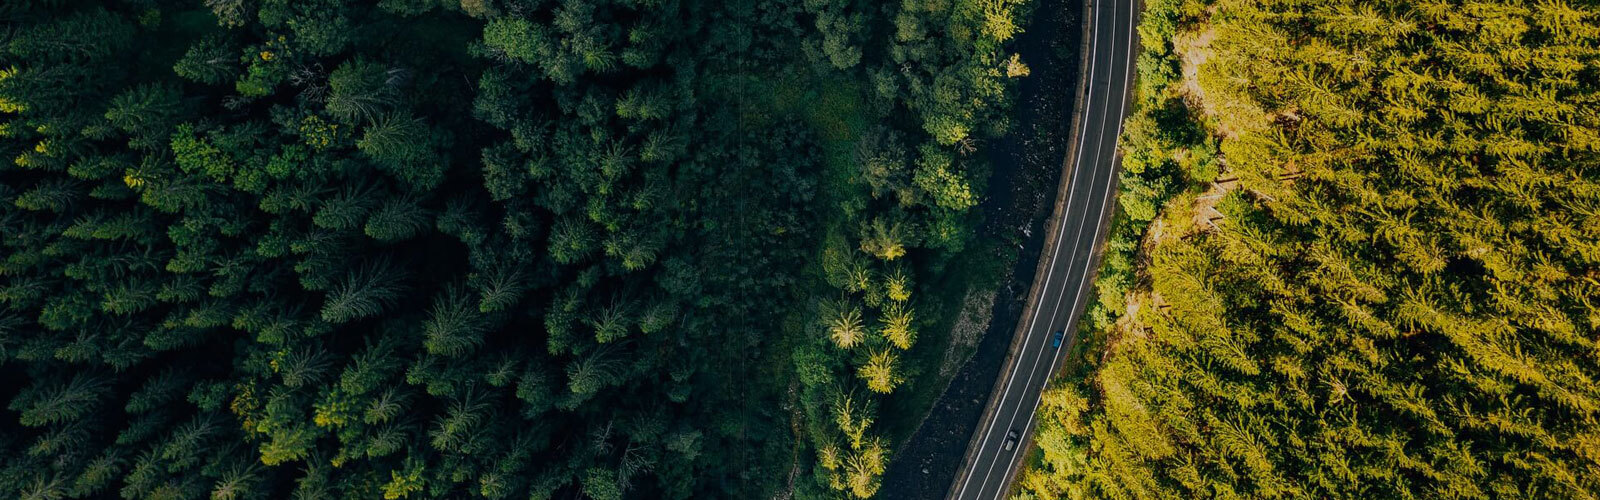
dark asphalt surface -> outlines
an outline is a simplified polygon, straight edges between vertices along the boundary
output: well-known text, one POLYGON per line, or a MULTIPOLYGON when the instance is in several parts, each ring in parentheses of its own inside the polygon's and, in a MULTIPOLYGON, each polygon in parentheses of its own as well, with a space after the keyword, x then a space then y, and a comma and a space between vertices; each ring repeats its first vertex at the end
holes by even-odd
POLYGON ((990 500, 1006 496, 1021 455, 1032 436, 1034 416, 1041 392, 1075 340, 1076 321, 1085 306, 1095 273, 1098 250, 1107 235, 1118 166, 1117 143, 1130 98, 1133 73, 1137 0, 1105 0, 1094 3, 1089 21, 1094 23, 1089 59, 1089 88, 1081 121, 1077 155, 1067 160, 1073 162, 1066 206, 1052 255, 1031 317, 1024 318, 1026 331, 1012 365, 1004 368, 1000 391, 989 396, 999 400, 996 410, 989 419, 980 422, 973 440, 976 458, 969 469, 959 471, 948 497, 960 500, 990 500), (1004 450, 1008 432, 1014 431, 1021 437, 1012 450, 1004 450), (1051 344, 1056 331, 1065 331, 1067 337, 1058 349, 1051 344))

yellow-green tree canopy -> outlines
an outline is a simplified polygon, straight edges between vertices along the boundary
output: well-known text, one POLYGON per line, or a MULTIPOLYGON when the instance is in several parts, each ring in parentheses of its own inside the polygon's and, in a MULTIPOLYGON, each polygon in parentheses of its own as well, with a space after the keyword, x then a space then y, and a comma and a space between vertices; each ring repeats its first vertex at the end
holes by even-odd
MULTIPOLYGON (((1111 335, 1101 362, 1081 386, 1049 398, 1041 437, 1045 462, 1024 476, 1024 492, 1034 498, 1591 498, 1600 497, 1600 308, 1600 8, 1580 2, 1190 0, 1148 2, 1145 35, 1164 32, 1191 43, 1183 48, 1190 73, 1160 90, 1188 92, 1194 119, 1210 124, 1232 182, 1213 188, 1215 218, 1151 242, 1147 287, 1131 295, 1140 306, 1128 325, 1111 335)), ((1192 196, 1166 207, 1170 220, 1191 220, 1202 205, 1192 196)), ((1162 53, 1168 39, 1142 42, 1162 53)))

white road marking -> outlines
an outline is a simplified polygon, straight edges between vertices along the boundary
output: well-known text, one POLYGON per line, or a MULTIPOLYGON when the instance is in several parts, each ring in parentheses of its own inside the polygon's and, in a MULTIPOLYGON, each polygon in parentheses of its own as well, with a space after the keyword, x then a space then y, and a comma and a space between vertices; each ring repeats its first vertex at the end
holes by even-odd
MULTIPOLYGON (((1073 177, 1069 183, 1068 203, 1063 214, 1058 231, 1064 230, 1071 212, 1072 196, 1078 183, 1078 174, 1082 167, 1083 145, 1089 127, 1085 124, 1080 130, 1079 149, 1079 154, 1074 166, 1073 177)), ((1095 34, 1090 47, 1090 59, 1087 89, 1087 93, 1084 102, 1092 107, 1094 91, 1093 76, 1097 63, 1097 51, 1099 35, 1098 30, 1098 24, 1100 4, 1096 2, 1094 20, 1095 34)), ((1058 248, 1052 255, 1040 296, 1046 296, 1050 286, 1056 260, 1061 254, 1058 248)), ((997 403, 1002 407, 1015 381, 1017 371, 1021 365, 1019 355, 1019 363, 1013 366, 1013 370, 997 403)), ((977 458, 981 458, 988 445, 989 438, 999 420, 993 420, 984 432, 977 453, 977 458)), ((955 498, 961 498, 977 469, 976 463, 959 487, 955 498)), ((1040 309, 1036 309, 1025 331, 1030 332, 1036 325, 1040 309)), ((992 474, 993 462, 985 476, 984 485, 992 474)), ((1032 342, 1024 342, 1022 354, 1026 353, 1032 342)), ((1058 298, 1056 308, 1060 307, 1058 298)), ((980 493, 983 485, 980 485, 980 493)))
MULTIPOLYGON (((1119 112, 1111 159, 1114 173, 1119 156, 1116 151, 1120 144, 1120 133, 1123 128, 1123 121, 1121 117, 1125 116, 1127 102, 1132 99, 1126 93, 1127 88, 1133 84, 1131 76, 1133 65, 1130 61, 1125 72, 1124 88, 1124 97, 1119 106, 1119 112)), ((1133 29, 1134 9, 1130 8, 1129 21, 1128 49, 1131 61, 1133 57, 1133 41, 1134 33, 1133 29)), ((1032 425, 1039 404, 1042 399, 1042 387, 1041 391, 1030 408, 1028 421, 1023 428, 1027 429, 1032 425)), ((1101 209, 1094 234, 1098 235, 1100 226, 1105 219, 1105 210, 1114 203, 1105 203, 1101 209)), ((1083 280, 1088 280, 1087 271, 1093 259, 1092 248, 1090 257, 1085 263, 1083 271, 1083 280)), ((1077 315, 1078 302, 1075 298, 1073 308, 1069 310, 1069 314, 1077 315)), ((1079 281, 1079 297, 1086 296, 1083 292, 1084 281, 1079 281)), ((1109 177, 1106 186, 1107 195, 1109 195, 1113 176, 1109 177)), ((1053 357, 1051 366, 1055 366, 1057 360, 1053 357)), ((1009 462, 1007 468, 1008 472, 1010 468, 1009 462)), ((1060 350, 1055 354, 1059 356, 1060 350)), ((1073 320, 1069 317, 1069 323, 1073 320)))
MULTIPOLYGON (((1076 319, 1073 314, 1076 310, 1085 285, 1089 280, 1087 269, 1093 260, 1093 249, 1091 248, 1078 282, 1076 288, 1072 289, 1073 295, 1073 304, 1069 310, 1068 325, 1076 319)), ((1036 396, 1032 405, 1025 408, 1028 414, 1027 424, 1020 431, 1022 435, 1019 440, 1028 433, 1028 428, 1031 424, 1038 404, 1042 397, 1042 387, 1040 394, 1036 396)), ((995 463, 991 463, 982 482, 978 491, 981 494, 994 473, 994 467, 1001 460, 998 454, 995 463)), ((1073 243, 1070 249, 1076 258, 1085 224, 1080 223, 1073 243)), ((1109 204, 1103 202, 1096 221, 1096 225, 1092 235, 1098 235, 1104 220, 1104 211, 1109 204)), ((1105 135, 1101 132, 1097 137, 1097 157, 1093 159, 1098 165, 1098 160, 1104 157, 1103 140, 1105 135)), ((1008 475, 1017 457, 1017 453, 1013 453, 1005 459, 1005 466, 1002 470, 1003 475, 1008 475)), ((1038 361, 1043 358, 1042 354, 1035 362, 1028 375, 1028 379, 1023 387, 1032 387, 1034 376, 1037 372, 1038 361)), ((1109 111, 1109 103, 1102 107, 1100 118, 1096 123, 1104 124, 1106 115, 1109 111)), ((1007 428, 1010 428, 1023 408, 1018 408, 1012 415, 1007 424, 1007 428)), ((1109 187, 1115 178, 1113 169, 1108 169, 1107 190, 1109 196, 1109 187)), ((1058 350, 1051 355, 1052 362, 1049 366, 1053 367, 1059 359, 1062 350, 1058 350)), ((1050 317, 1053 320, 1059 311, 1060 300, 1058 299, 1050 317)), ((1117 53, 1115 47, 1116 40, 1113 39, 1111 48, 1113 58, 1117 53)), ((1119 113, 1125 109, 1126 97, 1125 95, 1119 108, 1119 113)), ((1120 113, 1117 120, 1117 132, 1120 133, 1121 123, 1120 113)), ((1097 171, 1091 171, 1090 183, 1094 181, 1097 171)), ((1099 10, 1097 4, 1096 13, 1096 27, 1098 28, 1098 18, 1099 10)), ((1082 148, 1080 147, 1079 169, 1081 168, 1082 156, 1082 148)), ((1094 73, 1090 74, 1091 81, 1090 86, 1092 90, 1094 73)), ((1115 150, 1112 151, 1113 167, 1115 164, 1115 150)), ((1113 16, 1116 12, 1116 3, 1113 2, 1113 16)), ((1114 136, 1114 145, 1119 140, 1119 136, 1114 136)), ((1130 23, 1132 18, 1132 10, 1130 6, 1130 23)), ((1131 54, 1131 35, 1130 37, 1129 49, 1131 54)), ((1048 384, 1049 379, 1048 375, 1044 382, 1048 384)), ((1124 80, 1124 90, 1128 81, 1124 80)), ((1098 40, 1098 32, 1095 39, 1098 40)), ((1065 298, 1064 294, 1061 298, 1065 298)))

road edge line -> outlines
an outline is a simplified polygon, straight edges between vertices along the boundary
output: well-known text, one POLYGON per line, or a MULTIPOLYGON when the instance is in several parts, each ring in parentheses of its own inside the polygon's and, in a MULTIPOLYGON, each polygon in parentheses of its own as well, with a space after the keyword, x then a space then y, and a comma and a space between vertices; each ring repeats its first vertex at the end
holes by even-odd
MULTIPOLYGON (((1095 26, 1089 20, 1095 3, 1102 0, 1090 0, 1082 3, 1079 23, 1083 26, 1080 40, 1078 70, 1080 76, 1074 98, 1074 107, 1067 132, 1069 144, 1062 161, 1060 179, 1056 190, 1057 196, 1052 211, 1052 216, 1045 221, 1047 231, 1026 303, 1021 313, 1024 318, 1038 307, 1044 274, 1048 271, 1048 261, 1056 252, 1054 243, 1059 239, 1061 230, 1059 222, 1065 215, 1066 195, 1071 185, 1074 164, 1072 160, 1081 147, 1080 133, 1091 75, 1082 75, 1083 71, 1087 69, 1090 44, 1093 40, 1095 26)), ((981 433, 974 432, 970 438, 961 464, 945 495, 946 500, 952 499, 962 479, 961 472, 970 469, 979 451, 975 446, 981 439, 981 433)), ((1003 374, 1017 362, 1017 354, 1026 340, 1026 333, 1032 326, 1019 320, 1000 373, 1003 374)), ((993 396, 1004 381, 1005 377, 997 377, 979 421, 979 426, 992 418, 997 409, 998 402, 993 396)))
MULTIPOLYGON (((1131 57, 1125 97, 1124 108, 1132 101, 1136 100, 1137 96, 1134 92, 1137 87, 1137 58, 1142 49, 1142 41, 1137 35, 1137 29, 1143 14, 1144 0, 1133 0, 1133 23, 1129 50, 1131 57)), ((1117 205, 1117 193, 1120 187, 1120 168, 1114 168, 1107 196, 1107 206, 1100 219, 1100 223, 1105 224, 1114 219, 1117 205)), ((1076 348, 1079 341, 1075 326, 1071 342, 1061 346, 1067 354, 1052 366, 1050 372, 1055 376, 1061 370, 1075 361, 1071 355, 1071 349, 1076 348)), ((1098 280, 1100 267, 1103 262, 1104 253, 1110 240, 1109 236, 1092 248, 1088 268, 1096 270, 1094 276, 1098 280)), ((1007 473, 1007 484, 1014 484, 1023 465, 1023 460, 1018 460, 1007 473)), ((1120 161, 1120 137, 1127 117, 1125 113, 1119 120, 1118 133, 1119 144, 1114 148, 1115 161, 1120 161)), ((1018 453, 1024 456, 1039 447, 1036 440, 1030 440, 1018 453)), ((1084 311, 1076 313, 1074 322, 1082 319, 1082 315, 1086 313, 1089 305, 1086 301, 1084 311)), ((1032 427, 1035 414, 1029 420, 1025 427, 1032 427)), ((1045 390, 1049 389, 1053 378, 1046 382, 1045 390)), ((1091 279, 1089 289, 1093 287, 1091 279)))

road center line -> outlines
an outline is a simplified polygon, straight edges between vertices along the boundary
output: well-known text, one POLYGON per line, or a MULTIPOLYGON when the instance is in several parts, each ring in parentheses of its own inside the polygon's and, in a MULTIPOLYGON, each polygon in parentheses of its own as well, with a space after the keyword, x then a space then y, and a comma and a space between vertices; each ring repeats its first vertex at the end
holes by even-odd
MULTIPOLYGON (((1070 181, 1066 207, 1056 234, 1065 229, 1072 203, 1072 196, 1078 183, 1078 171, 1082 166, 1083 141, 1087 133, 1086 122, 1080 129, 1078 158, 1073 165, 1073 176, 1070 181)), ((1091 41, 1087 93, 1084 102, 1092 107, 1093 97, 1093 75, 1097 63, 1098 27, 1100 4, 1096 3, 1094 21, 1095 35, 1091 41)), ((1012 373, 1008 378, 1005 388, 997 401, 997 410, 1004 406, 1005 399, 1008 395, 1015 380, 1015 376, 1021 365, 1021 355, 1014 366, 1012 373)), ((1047 295, 1057 259, 1061 253, 1058 248, 1052 255, 1040 295, 1041 298, 1047 295)), ((984 430, 974 460, 979 460, 986 449, 989 437, 998 422, 997 418, 984 430)), ((955 497, 961 498, 977 469, 977 464, 973 463, 973 467, 962 481, 955 497)), ((1036 325, 1040 310, 1036 308, 1024 332, 1024 340, 1036 325)), ((1032 343, 1025 341, 1020 354, 1025 354, 1032 343)), ((985 479, 990 473, 986 472, 985 479)))
MULTIPOLYGON (((1065 291, 1074 295, 1066 324, 1070 325, 1076 319, 1072 313, 1076 310, 1079 299, 1083 294, 1083 288, 1088 279, 1087 275, 1087 266, 1093 261, 1092 248, 1092 244, 1084 268, 1080 273, 1079 279, 1076 287, 1065 291)), ((1096 123, 1103 125, 1097 134, 1096 151, 1096 157, 1092 159, 1094 165, 1098 166, 1100 158, 1104 157, 1104 141, 1105 135, 1103 126, 1110 107, 1109 102, 1103 105, 1100 116, 1096 123)), ((1012 413, 1006 427, 1010 429, 1021 412, 1026 410, 1029 415, 1028 420, 1030 426, 1034 415, 1033 414, 1042 395, 1042 387, 1041 392, 1036 396, 1032 405, 1025 407, 1016 408, 1012 413)), ((1079 246, 1085 225, 1083 222, 1087 222, 1087 211, 1085 211, 1076 233, 1074 241, 1070 249, 1075 259, 1078 255, 1080 250, 1079 246)), ((1041 353, 1028 374, 1027 380, 1024 384, 1023 388, 1029 388, 1033 386, 1033 380, 1038 371, 1037 369, 1038 363, 1045 356, 1041 353)), ((994 466, 1000 462, 998 454, 996 462, 991 464, 978 491, 982 493, 994 473, 994 466)), ((1002 474, 1008 476, 1012 466, 1019 454, 1014 452, 1004 460, 1005 466, 1002 470, 1002 474)), ((1098 235, 1099 229, 1104 218, 1104 211, 1106 204, 1102 203, 1094 231, 1091 235, 1098 235)), ((1096 168, 1091 167, 1089 180, 1090 186, 1089 199, 1093 198, 1092 186, 1099 172, 1096 168)), ((1053 322, 1059 310, 1061 299, 1065 299, 1067 295, 1063 294, 1059 297, 1049 320, 1053 322)), ((1116 46, 1117 39, 1113 38, 1111 44, 1112 68, 1114 68, 1117 53, 1116 46)), ((1052 361, 1050 367, 1054 366, 1062 350, 1058 349, 1051 357, 1052 361)), ((1108 173, 1107 186, 1114 180, 1114 172, 1110 169, 1106 169, 1108 173)), ((1021 431, 1024 438, 1029 431, 1025 425, 1021 431)), ((1116 120, 1118 124, 1114 127, 1120 131, 1120 114, 1116 120)), ((1113 3, 1113 17, 1116 14, 1117 3, 1113 3)), ((1072 274, 1069 269, 1066 279, 1071 280, 1072 274)), ((1093 73, 1091 73, 1090 85, 1093 86, 1093 73)), ((1078 170, 1082 168, 1080 155, 1078 170)), ((1114 79, 1108 78, 1108 87, 1114 79)), ((1045 382, 1048 383, 1049 376, 1045 376, 1045 382)), ((1096 22, 1098 24, 1098 7, 1097 9, 1096 22)), ((1108 77, 1114 77, 1108 70, 1108 77)), ((1068 259, 1068 265, 1071 265, 1072 259, 1068 259)), ((1111 153, 1115 159, 1115 149, 1111 153)), ((1118 137, 1113 136, 1114 143, 1118 137)), ((1114 37, 1114 30, 1110 34, 1114 37)), ((1100 26, 1096 25, 1097 31, 1100 26)), ((1113 160, 1112 166, 1116 165, 1113 160)), ((1130 8, 1130 18, 1132 9, 1130 8)))
MULTIPOLYGON (((1133 84, 1131 74, 1134 65, 1130 62, 1125 72, 1123 83, 1124 97, 1119 106, 1119 112, 1111 159, 1112 165, 1111 171, 1115 172, 1119 156, 1116 151, 1120 144, 1120 133, 1123 128, 1123 118, 1126 112, 1127 102, 1132 99, 1126 92, 1128 87, 1133 84)), ((1129 28, 1128 45, 1129 60, 1133 60, 1133 38, 1136 32, 1133 30, 1135 9, 1130 8, 1128 23, 1129 28)), ((1098 235, 1100 226, 1105 221, 1105 210, 1114 204, 1109 199, 1102 206, 1094 235, 1098 235)), ((1024 428, 1030 427, 1036 415, 1036 410, 1042 398, 1042 389, 1032 406, 1033 410, 1029 412, 1029 418, 1024 428)), ((1077 300, 1069 313, 1069 322, 1079 314, 1077 300)), ((1084 266, 1084 281, 1088 280, 1087 271, 1093 261, 1092 249, 1090 257, 1084 266)), ((1111 187, 1114 175, 1107 180, 1105 189, 1109 198, 1111 187)), ((1080 280, 1079 289, 1079 297, 1086 296, 1083 292, 1084 282, 1080 280)), ((1051 367, 1058 361, 1053 358, 1051 367)))

